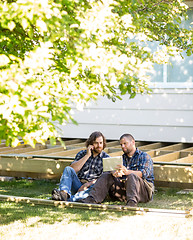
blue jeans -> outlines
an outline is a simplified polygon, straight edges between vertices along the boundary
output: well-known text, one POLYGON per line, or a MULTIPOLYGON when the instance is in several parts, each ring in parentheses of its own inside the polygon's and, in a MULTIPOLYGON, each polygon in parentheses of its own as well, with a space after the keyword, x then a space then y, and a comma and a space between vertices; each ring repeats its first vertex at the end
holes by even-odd
POLYGON ((92 185, 87 189, 83 191, 77 192, 79 188, 83 185, 80 181, 75 171, 72 167, 68 166, 64 169, 62 176, 60 180, 59 190, 61 191, 62 190, 66 191, 70 197, 68 200, 69 201, 77 201, 77 200, 86 198, 89 194, 90 190, 91 189, 93 185, 92 185))

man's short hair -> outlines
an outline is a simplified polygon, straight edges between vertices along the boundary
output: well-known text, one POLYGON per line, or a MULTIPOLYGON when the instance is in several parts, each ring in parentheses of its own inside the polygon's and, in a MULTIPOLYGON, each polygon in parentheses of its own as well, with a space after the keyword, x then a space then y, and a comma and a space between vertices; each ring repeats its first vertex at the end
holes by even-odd
POLYGON ((126 134, 128 133, 124 134, 120 137, 120 141, 122 138, 126 138, 130 140, 134 140, 135 141, 134 137, 130 134, 126 134))
POLYGON ((93 145, 93 144, 96 139, 96 138, 101 137, 103 138, 103 150, 106 146, 106 140, 104 136, 101 132, 97 131, 96 131, 92 133, 89 137, 86 142, 86 147, 90 146, 88 145, 93 145))

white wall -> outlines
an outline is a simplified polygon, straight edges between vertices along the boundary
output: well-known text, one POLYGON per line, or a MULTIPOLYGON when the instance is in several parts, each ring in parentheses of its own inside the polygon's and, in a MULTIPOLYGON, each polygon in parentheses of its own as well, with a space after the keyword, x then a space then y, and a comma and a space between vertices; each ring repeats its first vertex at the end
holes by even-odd
POLYGON ((65 126, 60 126, 61 128, 60 136, 68 138, 87 138, 93 131, 98 130, 104 133, 105 137, 108 139, 118 139, 120 135, 127 132, 133 134, 136 140, 147 141, 191 142, 193 142, 193 89, 155 89, 152 95, 138 95, 133 99, 129 99, 128 95, 123 96, 123 101, 117 100, 115 103, 105 98, 101 98, 97 103, 90 102, 89 106, 86 107, 84 111, 78 111, 75 109, 74 119, 80 124, 77 126, 70 123, 65 126))

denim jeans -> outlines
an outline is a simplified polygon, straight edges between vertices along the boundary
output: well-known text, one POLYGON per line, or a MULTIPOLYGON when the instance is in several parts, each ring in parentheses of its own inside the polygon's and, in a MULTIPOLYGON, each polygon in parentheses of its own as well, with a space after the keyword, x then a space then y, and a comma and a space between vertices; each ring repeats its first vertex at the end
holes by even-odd
POLYGON ((89 194, 90 190, 91 189, 93 185, 92 185, 87 189, 83 191, 79 192, 77 192, 79 188, 83 185, 79 179, 75 171, 72 167, 68 166, 64 169, 62 176, 60 180, 59 190, 61 191, 62 190, 66 191, 70 197, 68 200, 69 201, 77 201, 77 200, 86 198, 89 194))

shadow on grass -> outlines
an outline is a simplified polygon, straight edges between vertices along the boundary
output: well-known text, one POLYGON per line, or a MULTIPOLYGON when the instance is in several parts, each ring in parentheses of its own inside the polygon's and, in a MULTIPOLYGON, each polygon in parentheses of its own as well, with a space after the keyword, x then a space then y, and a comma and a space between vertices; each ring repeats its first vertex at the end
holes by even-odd
POLYGON ((0 202, 0 223, 5 225, 11 223, 15 221, 19 221, 26 222, 30 218, 38 216, 38 222, 48 223, 51 224, 65 220, 68 223, 73 222, 77 222, 81 224, 91 221, 97 223, 106 220, 115 220, 120 217, 128 215, 134 216, 134 212, 124 212, 110 211, 83 209, 78 209, 51 207, 35 205, 29 205, 25 203, 0 202))
MULTIPOLYGON (((136 212, 119 212, 111 210, 104 211, 102 210, 95 210, 71 208, 63 208, 48 206, 33 205, 24 203, 0 202, 0 223, 5 225, 11 223, 15 221, 19 221, 26 222, 30 218, 36 217, 38 222, 53 224, 53 223, 60 222, 65 220, 68 223, 73 222, 77 222, 82 225, 91 221, 96 223, 106 220, 115 220, 123 216, 129 215, 133 216, 136 212)), ((37 198, 46 199, 51 196, 51 192, 53 188, 57 187, 55 181, 39 180, 33 180, 21 179, 8 182, 0 182, 0 194, 10 195, 17 196, 32 197, 37 198)), ((166 189, 160 188, 154 196, 154 200, 146 204, 139 204, 139 207, 157 208, 178 209, 186 209, 193 206, 193 202, 192 195, 181 195, 177 194, 178 189, 166 189)), ((105 204, 121 204, 123 203, 117 202, 105 202, 105 204)))
MULTIPOLYGON (((8 224, 15 221, 20 221, 24 222, 28 219, 34 217, 38 217, 38 222, 40 222, 52 224, 56 222, 60 222, 64 220, 68 223, 73 222, 83 223, 92 221, 96 223, 105 220, 114 220, 122 216, 129 215, 133 215, 133 212, 120 212, 109 210, 105 211, 99 210, 95 210, 71 208, 63 208, 48 206, 33 205, 25 203, 4 202, 0 202, 0 224, 8 224)), ((0 194, 16 196, 32 197, 44 199, 51 197, 51 193, 52 189, 56 187, 56 181, 36 180, 31 180, 22 179, 9 182, 0 182, 0 194)))

